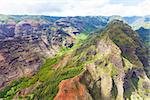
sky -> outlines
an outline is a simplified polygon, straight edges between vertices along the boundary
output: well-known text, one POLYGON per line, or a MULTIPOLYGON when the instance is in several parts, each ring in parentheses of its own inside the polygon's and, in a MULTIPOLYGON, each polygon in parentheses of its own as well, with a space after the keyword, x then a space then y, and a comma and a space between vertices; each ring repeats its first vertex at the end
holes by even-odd
POLYGON ((126 16, 141 16, 150 15, 150 0, 0 0, 0 14, 15 15, 41 15, 60 16, 100 16, 98 15, 107 16, 115 15, 126 16))

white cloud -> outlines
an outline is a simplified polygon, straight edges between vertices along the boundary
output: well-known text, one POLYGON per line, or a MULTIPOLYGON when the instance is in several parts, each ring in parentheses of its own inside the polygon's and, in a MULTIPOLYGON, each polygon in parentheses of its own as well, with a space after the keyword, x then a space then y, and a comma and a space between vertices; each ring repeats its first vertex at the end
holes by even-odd
POLYGON ((150 13, 150 1, 148 0, 144 0, 140 3, 136 4, 132 6, 126 6, 122 4, 107 4, 103 7, 100 9, 102 15, 115 15, 130 16, 134 16, 132 15, 140 16, 149 15, 150 13), (102 11, 106 10, 105 11, 105 12, 102 11))
POLYGON ((138 4, 128 6, 123 4, 124 3, 114 4, 114 3, 112 4, 108 1, 110 0, 0 0, 0 13, 5 14, 36 14, 40 15, 42 14, 46 15, 61 16, 78 16, 97 15, 103 15, 107 16, 116 15, 127 16, 131 16, 135 15, 140 16, 148 15, 150 11, 150 1, 148 0, 141 0, 141 3, 136 3, 138 4))
POLYGON ((65 8, 64 7, 67 2, 66 0, 58 0, 60 1, 56 0, 55 1, 53 0, 0 0, 0 13, 7 14, 46 14, 56 12, 58 12, 64 9, 61 8, 65 8))

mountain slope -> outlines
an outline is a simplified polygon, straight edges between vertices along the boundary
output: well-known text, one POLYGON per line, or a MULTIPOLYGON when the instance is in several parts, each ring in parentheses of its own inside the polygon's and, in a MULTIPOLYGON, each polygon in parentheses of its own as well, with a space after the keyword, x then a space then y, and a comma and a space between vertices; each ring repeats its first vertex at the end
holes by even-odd
POLYGON ((141 98, 148 99, 149 95, 150 82, 147 76, 149 71, 149 70, 144 68, 149 68, 148 62, 146 54, 146 49, 139 39, 138 34, 133 31, 128 25, 116 20, 111 22, 100 34, 93 34, 86 39, 81 41, 68 50, 61 53, 56 56, 49 59, 48 58, 44 65, 40 69, 38 73, 31 77, 24 77, 15 81, 11 83, 0 92, 0 98, 15 99, 19 98, 34 99, 49 99, 62 100, 66 99, 73 100, 79 99, 84 100, 92 100, 104 99, 108 100, 112 98, 120 100, 127 99, 141 98), (148 72, 146 76, 145 70, 148 72))
MULTIPOLYGON (((149 67, 148 58, 149 57, 148 52, 148 48, 145 47, 145 44, 141 41, 141 37, 139 37, 138 33, 134 32, 131 27, 126 24, 125 23, 124 25, 122 21, 114 21, 108 25, 109 30, 104 31, 104 34, 107 33, 113 42, 117 44, 121 50, 122 51, 122 55, 132 63, 135 64, 135 65, 140 67, 145 66, 143 67, 147 68, 149 67)), ((149 73, 148 76, 150 75, 149 73)))
POLYGON ((1 44, 0 51, 0 79, 2 80, 0 83, 0 89, 5 86, 10 82, 20 77, 25 76, 31 76, 35 74, 39 69, 43 63, 46 58, 55 56, 60 50, 66 48, 64 47, 71 48, 77 41, 78 35, 82 37, 86 37, 85 32, 88 36, 87 32, 91 32, 104 27, 107 23, 107 19, 103 17, 88 17, 90 16, 82 17, 61 17, 43 16, 39 16, 17 15, 0 15, 0 46, 1 44))
MULTIPOLYGON (((91 46, 93 47, 88 51, 94 52, 92 51, 95 50, 95 51, 92 55, 90 52, 91 56, 92 57, 86 56, 88 55, 82 57, 92 58, 90 60, 86 59, 85 64, 85 71, 78 76, 61 82, 59 88, 60 88, 58 93, 56 97, 55 98, 56 100, 68 98, 66 99, 69 99, 71 95, 71 97, 75 98, 75 96, 71 94, 76 94, 78 99, 92 99, 88 96, 90 94, 92 98, 96 100, 99 98, 106 100, 113 98, 119 100, 123 100, 123 98, 129 98, 134 100, 136 98, 142 98, 147 99, 149 98, 149 94, 148 89, 149 91, 149 85, 148 85, 150 81, 145 73, 143 65, 139 59, 140 59, 138 55, 134 50, 140 46, 140 41, 137 41, 137 33, 133 32, 129 26, 119 21, 112 21, 108 26, 102 33, 102 34, 99 38, 99 36, 94 37, 90 42, 90 38, 88 43, 86 40, 87 45, 86 49, 83 49, 82 53, 84 52, 85 53, 87 48, 91 46), (133 51, 129 51, 127 50, 131 48, 124 48, 127 46, 123 46, 127 43, 121 43, 125 40, 122 39, 126 39, 126 41, 131 47, 133 51), (80 89, 83 89, 81 85, 80 84, 84 84, 86 88, 82 90, 81 94, 77 94, 72 90, 81 91, 80 89), (64 85, 68 83, 72 83, 72 86, 68 85, 64 85), (122 32, 122 29, 124 29, 128 32, 122 32), (132 61, 135 60, 131 57, 134 56, 136 61, 132 61), (148 88, 143 88, 144 86, 145 84, 148 88), (120 41, 116 42, 116 39, 120 41), (123 49, 127 49, 124 52, 123 49), (75 85, 73 84, 78 84, 78 85, 73 86, 75 85), (90 93, 88 95, 87 91, 90 93), (129 33, 130 32, 131 32, 130 36, 129 33), (86 94, 86 96, 82 96, 84 95, 86 94), (130 37, 130 42, 129 40, 130 37), (69 92, 72 91, 71 93, 69 92)), ((144 47, 140 47, 141 49, 139 50, 145 50, 144 47)), ((146 53, 147 52, 141 51, 142 53, 146 53)), ((147 55, 142 55, 145 56, 147 55)), ((77 61, 78 62, 81 60, 77 61)), ((148 67, 150 66, 145 66, 148 67)))
POLYGON ((127 23, 131 26, 133 30, 136 30, 140 28, 141 27, 143 27, 149 29, 150 27, 150 19, 149 21, 150 17, 149 15, 147 16, 133 16, 127 17, 129 16, 123 17, 122 17, 118 15, 119 16, 115 15, 114 16, 110 16, 109 19, 109 21, 116 20, 121 20, 127 23))
POLYGON ((148 54, 149 56, 149 61, 148 59, 150 65, 150 29, 146 29, 142 27, 137 30, 136 31, 139 35, 144 43, 145 43, 146 47, 149 48, 148 54))
POLYGON ((150 46, 150 29, 146 29, 142 27, 137 30, 135 31, 138 32, 140 36, 146 44, 148 46, 150 46))
POLYGON ((65 30, 60 27, 56 26, 55 27, 57 28, 53 29, 52 30, 52 26, 51 22, 47 22, 43 20, 38 20, 28 19, 20 21, 16 24, 2 24, 0 28, 0 46, 1 44, 0 51, 0 77, 2 80, 0 83, 0 88, 6 85, 13 80, 19 77, 29 75, 29 76, 35 74, 39 69, 43 63, 43 59, 54 56, 60 49, 64 47, 68 47, 68 48, 72 47, 75 42, 76 38, 75 40, 76 35, 80 34, 76 28, 72 27, 65 27, 65 30), (78 34, 73 34, 73 32, 77 33, 78 34), (11 34, 13 35, 8 35, 11 34))

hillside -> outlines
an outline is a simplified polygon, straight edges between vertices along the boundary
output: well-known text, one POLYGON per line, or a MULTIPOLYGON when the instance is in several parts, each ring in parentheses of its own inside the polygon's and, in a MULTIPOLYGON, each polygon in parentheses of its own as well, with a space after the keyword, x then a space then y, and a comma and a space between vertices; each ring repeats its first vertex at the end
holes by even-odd
POLYGON ((20 77, 27 76, 31 76, 38 72, 41 66, 47 58, 55 56, 58 52, 59 54, 61 50, 70 48, 79 41, 80 38, 85 38, 92 32, 98 29, 99 30, 100 30, 107 25, 107 19, 103 17, 88 17, 90 16, 82 17, 65 17, 43 16, 39 16, 17 15, 0 15, 0 46, 1 44, 0 51, 0 80, 1 78, 0 85, 0 89, 2 88, 12 81, 20 77))
POLYGON ((150 29, 147 29, 142 27, 137 30, 135 31, 138 32, 140 36, 147 46, 148 45, 150 48, 150 39, 149 41, 150 37, 150 29))
POLYGON ((83 38, 76 36, 76 43, 70 48, 65 47, 55 55, 46 60, 44 64, 40 68, 38 72, 33 75, 29 76, 25 76, 14 81, 1 90, 0 94, 0 98, 9 99, 27 99, 31 100, 36 99, 72 100, 97 100, 102 99, 104 100, 115 99, 119 100, 128 99, 136 100, 134 99, 148 99, 150 95, 150 82, 149 78, 150 74, 148 60, 148 50, 145 46, 140 40, 138 34, 134 31, 133 31, 131 27, 121 21, 116 20, 111 22, 101 31, 96 31, 99 33, 93 33, 87 37, 83 38))

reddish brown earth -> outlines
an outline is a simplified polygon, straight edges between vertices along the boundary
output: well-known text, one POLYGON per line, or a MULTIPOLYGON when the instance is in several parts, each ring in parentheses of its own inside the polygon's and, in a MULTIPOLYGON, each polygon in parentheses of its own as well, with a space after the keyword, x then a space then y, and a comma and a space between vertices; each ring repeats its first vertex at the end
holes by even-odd
POLYGON ((84 85, 80 83, 80 77, 75 77, 70 79, 64 80, 59 84, 59 91, 55 98, 53 99, 56 100, 89 100, 90 98, 90 96, 86 90, 85 86, 84 85))

